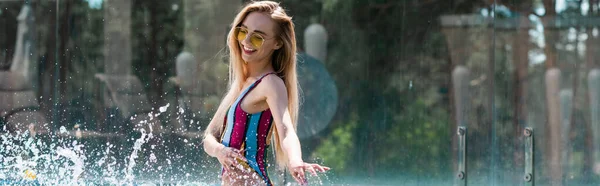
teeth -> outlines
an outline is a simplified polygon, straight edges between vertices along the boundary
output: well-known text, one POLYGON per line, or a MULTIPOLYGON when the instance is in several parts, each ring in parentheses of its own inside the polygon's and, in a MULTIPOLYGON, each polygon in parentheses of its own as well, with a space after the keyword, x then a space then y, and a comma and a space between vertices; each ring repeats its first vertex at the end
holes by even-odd
POLYGON ((248 48, 244 46, 244 48, 243 46, 244 50, 252 52, 253 50, 254 52, 254 49, 248 48))

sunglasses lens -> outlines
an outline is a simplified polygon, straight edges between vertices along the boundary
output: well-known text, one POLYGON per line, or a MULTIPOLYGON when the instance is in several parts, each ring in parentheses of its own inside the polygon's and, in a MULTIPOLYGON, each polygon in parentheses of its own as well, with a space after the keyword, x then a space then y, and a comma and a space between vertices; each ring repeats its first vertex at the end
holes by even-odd
MULTIPOLYGON (((251 34, 250 39, 250 41, 254 47, 259 48, 263 45, 264 39, 264 38, 257 34, 251 34)), ((246 38, 248 34, 248 30, 244 28, 236 28, 236 39, 240 42, 241 42, 246 39, 246 38)))
POLYGON ((264 39, 261 37, 255 34, 253 34, 250 39, 251 42, 256 48, 260 48, 262 46, 264 39))
POLYGON ((240 41, 244 40, 245 39, 247 35, 247 31, 246 29, 238 28, 237 29, 237 40, 240 41))

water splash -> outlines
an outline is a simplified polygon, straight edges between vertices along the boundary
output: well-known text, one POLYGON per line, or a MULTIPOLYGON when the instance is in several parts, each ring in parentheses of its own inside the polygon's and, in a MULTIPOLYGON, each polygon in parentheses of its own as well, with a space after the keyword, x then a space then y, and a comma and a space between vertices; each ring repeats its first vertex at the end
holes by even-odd
POLYGON ((111 154, 111 149, 115 146, 109 143, 106 143, 106 147, 103 154, 104 154, 96 164, 98 167, 102 167, 105 163, 106 165, 106 169, 107 170, 103 171, 102 177, 104 177, 104 181, 108 182, 109 183, 117 183, 118 181, 116 174, 115 168, 116 164, 116 158, 112 156, 108 156, 111 154))
MULTIPOLYGON (((88 131, 76 124, 73 131, 62 125, 54 134, 42 135, 33 135, 28 132, 20 133, 0 133, 0 185, 39 183, 51 185, 87 185, 91 184, 112 185, 138 185, 164 183, 179 185, 212 185, 219 182, 218 174, 219 170, 218 162, 213 158, 195 160, 194 158, 206 156, 201 150, 199 139, 183 138, 168 142, 168 144, 157 144, 156 141, 168 139, 154 133, 152 125, 159 124, 149 121, 168 111, 170 104, 159 107, 158 112, 148 114, 149 119, 141 121, 135 125, 150 125, 147 129, 140 128, 137 133, 122 137, 111 139, 102 138, 98 139, 85 137, 88 131), (180 174, 179 180, 174 174, 180 174)), ((313 184, 322 184, 322 180, 309 182, 313 184)), ((184 109, 176 107, 179 112, 184 113, 184 109)), ((308 180, 318 180, 312 178, 308 180)))
POLYGON ((111 185, 132 185, 135 180, 133 172, 139 152, 143 150, 142 146, 154 137, 152 134, 148 134, 142 130, 140 138, 136 140, 133 146, 131 154, 128 156, 127 167, 123 170, 118 170, 117 158, 113 156, 113 149, 115 145, 107 143, 99 148, 100 152, 95 155, 101 157, 94 163, 87 162, 88 156, 94 156, 90 153, 86 154, 85 150, 86 146, 78 140, 64 136, 70 133, 63 125, 58 130, 58 135, 46 136, 51 139, 37 138, 40 136, 31 136, 28 132, 22 133, 6 133, 0 134, 0 143, 3 148, 0 148, 0 181, 2 185, 9 184, 17 184, 15 185, 42 183, 52 185, 85 185, 85 182, 90 180, 83 179, 88 173, 89 178, 102 178, 101 182, 111 185), (93 175, 92 168, 102 169, 100 174, 93 175))
POLYGON ((146 138, 147 134, 146 134, 144 129, 141 129, 141 132, 142 136, 138 139, 136 140, 134 145, 133 147, 133 151, 129 157, 129 160, 127 168, 127 172, 125 173, 125 177, 127 182, 132 183, 135 176, 133 174, 133 168, 135 165, 136 164, 135 161, 138 157, 138 151, 140 151, 143 144, 147 142, 151 137, 151 133, 147 140, 146 138))
POLYGON ((72 171, 71 175, 72 179, 71 178, 71 183, 77 183, 79 178, 82 174, 84 171, 84 163, 86 159, 85 155, 82 149, 84 146, 76 141, 75 142, 74 140, 71 148, 63 147, 59 147, 57 148, 56 153, 58 156, 62 156, 66 158, 71 161, 73 165, 66 163, 65 164, 66 169, 62 169, 64 170, 68 170, 72 171))

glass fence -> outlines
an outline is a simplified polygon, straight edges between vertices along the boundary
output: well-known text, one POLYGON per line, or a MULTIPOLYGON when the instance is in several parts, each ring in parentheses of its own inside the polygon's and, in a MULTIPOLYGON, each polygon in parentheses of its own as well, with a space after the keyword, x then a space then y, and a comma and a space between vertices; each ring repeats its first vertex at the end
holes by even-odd
MULTIPOLYGON (((302 160, 327 166, 332 170, 307 178, 310 185, 600 185, 600 64, 596 58, 599 53, 600 2, 596 0, 342 0, 279 0, 280 4, 293 19, 297 51, 297 73, 301 101, 296 133, 302 144, 302 160)), ((0 184, 69 185, 123 185, 131 184, 220 185, 222 165, 204 151, 202 137, 228 89, 230 57, 227 39, 235 17, 250 0, 0 0, 0 184)), ((289 171, 276 167, 274 150, 270 148, 266 153, 269 173, 275 185, 296 184, 289 171)))

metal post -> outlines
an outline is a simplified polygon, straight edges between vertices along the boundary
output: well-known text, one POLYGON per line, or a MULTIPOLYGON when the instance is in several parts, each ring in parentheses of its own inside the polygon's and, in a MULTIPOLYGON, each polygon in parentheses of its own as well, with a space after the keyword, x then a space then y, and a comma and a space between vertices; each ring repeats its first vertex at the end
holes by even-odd
POLYGON ((467 170, 466 163, 467 165, 466 152, 466 145, 467 131, 467 127, 463 126, 459 126, 457 131, 458 139, 459 140, 458 147, 458 167, 457 176, 455 184, 457 186, 466 186, 467 184, 467 170))
POLYGON ((535 182, 534 175, 534 156, 533 152, 534 152, 533 130, 531 127, 530 127, 528 127, 524 129, 525 142, 525 169, 524 178, 525 184, 523 185, 530 186, 534 186, 534 180, 535 182))

